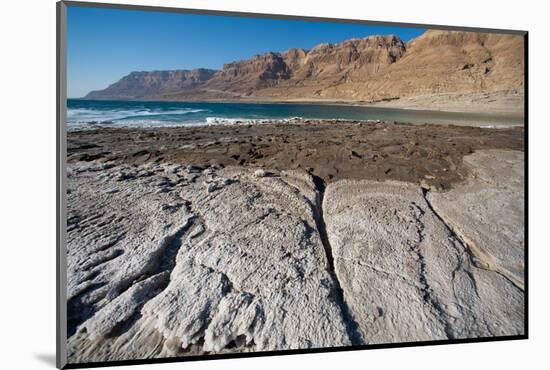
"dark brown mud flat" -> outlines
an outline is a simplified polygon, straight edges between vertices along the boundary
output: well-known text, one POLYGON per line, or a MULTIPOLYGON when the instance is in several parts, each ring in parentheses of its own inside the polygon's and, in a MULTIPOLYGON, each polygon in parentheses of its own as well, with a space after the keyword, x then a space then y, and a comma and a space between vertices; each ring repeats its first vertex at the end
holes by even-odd
POLYGON ((303 169, 329 183, 341 179, 395 180, 426 184, 444 190, 466 176, 467 169, 462 165, 462 157, 481 149, 501 149, 524 150, 524 131, 523 127, 501 128, 487 128, 456 126, 393 124, 346 121, 342 122, 306 120, 295 123, 278 123, 253 125, 158 128, 103 128, 95 130, 72 131, 68 133, 68 162, 97 160, 120 162, 137 165, 149 162, 166 162, 200 166, 209 165, 259 167, 275 170, 303 169))

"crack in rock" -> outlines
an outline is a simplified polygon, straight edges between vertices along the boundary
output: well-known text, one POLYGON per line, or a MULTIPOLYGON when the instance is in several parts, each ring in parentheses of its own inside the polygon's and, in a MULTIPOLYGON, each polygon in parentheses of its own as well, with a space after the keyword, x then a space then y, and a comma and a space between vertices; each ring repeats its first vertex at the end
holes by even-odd
POLYGON ((327 225, 339 280, 346 292, 347 304, 360 328, 366 343, 389 343, 416 340, 453 339, 497 335, 514 335, 522 332, 523 294, 509 281, 493 271, 476 268, 468 257, 467 248, 437 216, 431 209, 419 187, 407 183, 388 181, 383 183, 366 180, 341 180, 330 185, 326 191, 324 203, 324 219, 327 225))
POLYGON ((187 178, 188 169, 171 169, 169 182, 162 165, 147 164, 133 169, 115 167, 102 172, 100 177, 85 171, 73 175, 72 205, 79 207, 71 219, 74 224, 100 210, 106 214, 94 221, 111 230, 116 223, 125 234, 116 239, 95 242, 96 234, 79 235, 75 226, 68 248, 81 258, 69 260, 76 266, 88 266, 80 263, 91 253, 95 253, 100 242, 106 254, 98 256, 101 273, 90 276, 91 269, 78 276, 106 285, 91 287, 82 294, 81 308, 90 308, 89 314, 69 340, 69 356, 72 361, 101 361, 149 356, 166 357, 219 353, 345 346, 354 344, 336 279, 330 250, 322 244, 328 239, 322 232, 322 195, 317 195, 311 176, 298 171, 259 177, 250 172, 231 168, 199 170, 193 182, 179 178, 187 178), (204 189, 205 178, 216 178, 216 188, 209 192, 204 189), (106 195, 101 189, 115 187, 119 191, 106 195), (135 170, 132 177, 117 175, 135 170), (116 258, 107 258, 119 253, 114 248, 124 252, 116 258), (91 297, 99 301, 89 306, 91 297))
POLYGON ((167 357, 221 353, 327 347, 497 335, 511 335, 520 332, 522 294, 502 275, 487 269, 477 269, 472 249, 432 207, 426 189, 421 193, 416 185, 393 182, 338 181, 326 187, 322 179, 302 171, 273 172, 257 177, 252 170, 237 168, 164 166, 157 163, 134 167, 122 166, 104 167, 88 163, 89 168, 104 168, 100 171, 74 169, 71 179, 68 255, 71 275, 71 327, 80 329, 69 334, 69 359, 76 362, 151 357, 167 357))
POLYGON ((444 327, 446 335, 449 339, 453 339, 455 337, 448 321, 446 313, 437 299, 433 295, 433 293, 428 281, 426 270, 426 261, 420 247, 425 238, 425 226, 421 219, 425 216, 425 211, 419 205, 412 201, 411 206, 410 205, 415 217, 415 222, 418 239, 413 241, 408 240, 407 242, 412 252, 416 255, 419 267, 419 276, 420 288, 424 300, 428 306, 432 307, 436 310, 438 318, 444 327))
MULTIPOLYGON (((515 279, 512 275, 501 269, 493 263, 489 261, 490 257, 485 254, 480 247, 474 247, 474 245, 465 241, 465 237, 453 227, 451 223, 445 220, 445 219, 440 213, 435 210, 428 197, 429 189, 425 188, 421 188, 424 200, 432 212, 447 229, 450 233, 464 248, 469 257, 471 263, 478 268, 493 272, 498 274, 507 280, 517 288, 523 292, 524 290, 523 284, 515 279)), ((477 286, 476 288, 476 294, 477 292, 477 286)))
POLYGON ((351 312, 345 300, 345 294, 338 277, 334 264, 334 255, 327 232, 324 218, 323 207, 325 188, 325 182, 319 177, 312 175, 317 192, 316 195, 316 205, 314 214, 317 231, 319 232, 328 263, 328 269, 335 285, 335 290, 337 294, 336 298, 342 310, 342 316, 346 324, 349 337, 353 345, 360 345, 364 343, 360 329, 351 312))

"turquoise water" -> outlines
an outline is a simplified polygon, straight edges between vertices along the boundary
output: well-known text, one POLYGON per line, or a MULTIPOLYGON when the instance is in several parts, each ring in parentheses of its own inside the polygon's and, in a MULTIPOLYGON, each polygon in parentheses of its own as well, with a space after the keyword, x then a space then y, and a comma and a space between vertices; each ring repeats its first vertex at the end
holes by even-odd
POLYGON ((426 123, 443 124, 472 124, 484 126, 517 125, 523 124, 523 118, 519 117, 470 113, 460 113, 353 106, 349 105, 265 103, 171 102, 111 101, 103 101, 67 99, 67 125, 77 127, 118 126, 129 126, 144 127, 192 125, 210 123, 231 123, 237 120, 285 119, 295 117, 320 119, 382 120, 404 122, 418 124, 426 123))

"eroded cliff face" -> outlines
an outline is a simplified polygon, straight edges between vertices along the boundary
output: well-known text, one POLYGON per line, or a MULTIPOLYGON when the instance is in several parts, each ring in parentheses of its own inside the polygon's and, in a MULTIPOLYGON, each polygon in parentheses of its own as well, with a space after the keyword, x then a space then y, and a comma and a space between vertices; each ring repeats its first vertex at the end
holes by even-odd
POLYGON ((402 96, 410 96, 428 94, 489 92, 511 90, 520 92, 523 88, 523 53, 523 39, 519 36, 445 31, 429 31, 408 44, 406 54, 399 62, 384 70, 372 82, 372 88, 377 89, 387 87, 388 92, 402 96), (384 81, 391 81, 391 85, 384 83, 384 81))
POLYGON ((396 36, 372 36, 360 39, 352 39, 336 44, 321 44, 308 51, 303 49, 291 49, 283 53, 271 52, 245 60, 226 64, 222 70, 166 71, 133 73, 103 90, 90 93, 86 98, 145 98, 185 100, 204 99, 308 100, 343 100, 373 102, 427 95, 508 92, 514 94, 522 94, 524 85, 524 45, 523 36, 451 31, 429 31, 406 44, 396 36))
POLYGON ((227 90, 246 95, 263 88, 272 86, 291 77, 291 70, 284 60, 281 54, 272 52, 261 55, 257 55, 248 60, 225 64, 223 70, 215 74, 205 85, 206 89, 221 90, 227 90))
POLYGON ((185 70, 163 71, 141 72, 133 72, 123 78, 117 82, 112 84, 104 90, 92 91, 86 97, 92 99, 136 99, 154 97, 165 94, 170 94, 195 89, 203 84, 210 79, 214 75, 216 71, 207 69, 196 69, 192 70, 185 70))

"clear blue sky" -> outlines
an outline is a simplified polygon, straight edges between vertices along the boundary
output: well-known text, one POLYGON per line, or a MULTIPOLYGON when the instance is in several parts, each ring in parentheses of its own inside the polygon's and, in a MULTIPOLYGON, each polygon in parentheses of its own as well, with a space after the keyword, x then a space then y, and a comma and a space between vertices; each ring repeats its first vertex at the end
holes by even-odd
POLYGON ((424 29, 288 20, 258 19, 238 17, 151 12, 132 10, 100 9, 77 7, 68 7, 68 43, 68 97, 82 97, 90 91, 104 88, 132 71, 205 68, 219 69, 226 63, 249 58, 254 55, 272 51, 283 51, 295 47, 309 49, 320 43, 336 43, 350 38, 381 34, 395 34, 407 41, 424 33, 424 29))

